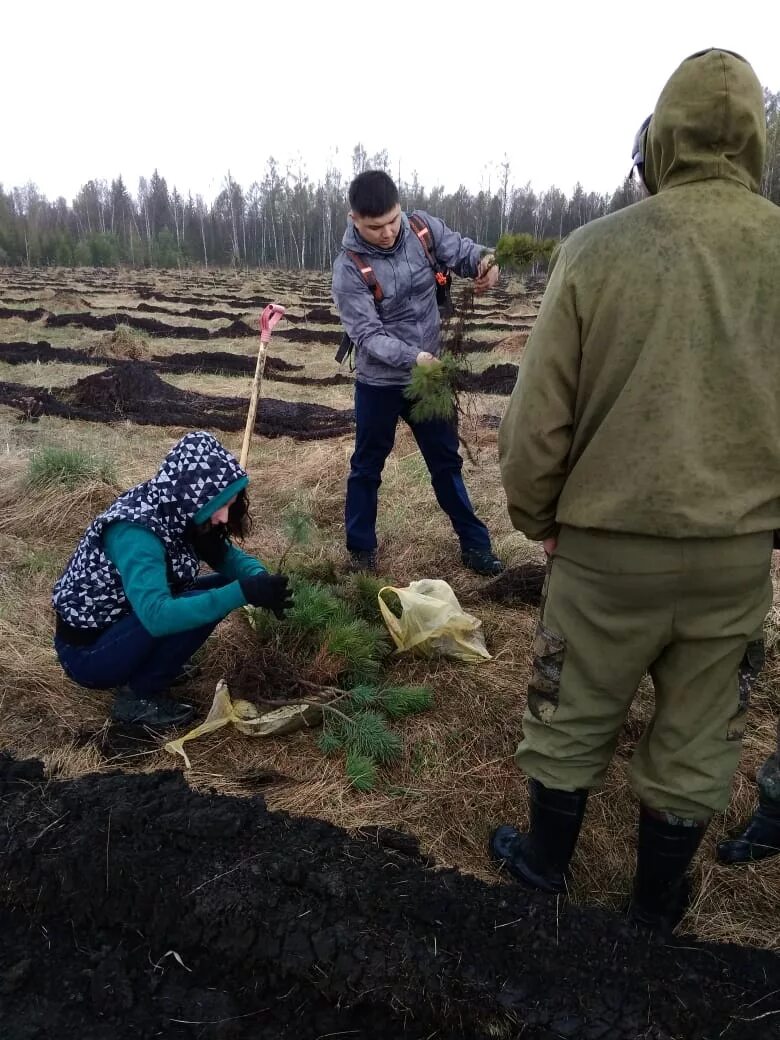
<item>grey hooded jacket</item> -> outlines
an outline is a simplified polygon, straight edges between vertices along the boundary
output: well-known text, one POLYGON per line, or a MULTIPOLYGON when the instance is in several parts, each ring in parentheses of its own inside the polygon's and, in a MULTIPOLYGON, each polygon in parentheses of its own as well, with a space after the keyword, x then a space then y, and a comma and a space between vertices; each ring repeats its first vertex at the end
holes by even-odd
MULTIPOLYGON (((440 351, 440 323, 434 274, 422 245, 403 213, 400 233, 393 247, 385 249, 369 245, 361 238, 350 220, 342 242, 342 250, 334 262, 332 286, 333 297, 343 325, 355 346, 357 381, 376 386, 409 384, 418 353, 425 350, 437 356, 440 351), (346 251, 350 250, 366 258, 371 265, 384 296, 379 305, 346 251)), ((438 260, 462 277, 475 277, 484 248, 448 228, 443 221, 422 211, 415 214, 428 226, 433 240, 433 251, 438 260)))

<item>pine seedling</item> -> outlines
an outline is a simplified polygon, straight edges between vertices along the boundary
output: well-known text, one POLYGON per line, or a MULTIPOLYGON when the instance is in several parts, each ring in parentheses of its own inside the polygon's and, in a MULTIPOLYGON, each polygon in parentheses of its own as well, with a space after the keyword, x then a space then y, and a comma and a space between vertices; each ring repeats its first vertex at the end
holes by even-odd
POLYGON ((457 414, 457 381, 461 368, 455 358, 449 353, 444 353, 436 364, 414 366, 410 383, 404 391, 404 396, 413 403, 409 414, 413 422, 419 422, 436 420, 454 421, 457 414))
POLYGON ((322 558, 313 560, 297 562, 294 566, 294 572, 297 577, 322 584, 331 586, 338 585, 340 578, 334 559, 322 558))
POLYGON ((326 725, 323 729, 318 739, 318 746, 321 752, 329 757, 343 749, 344 745, 343 737, 338 730, 326 725))
POLYGON ((292 630, 302 635, 319 635, 331 624, 343 620, 345 613, 345 605, 333 591, 318 583, 293 578, 291 583, 294 596, 294 605, 286 615, 285 624, 292 630))
POLYGON ((309 544, 315 527, 313 520, 309 512, 304 509, 299 505, 293 503, 286 508, 283 514, 282 528, 288 541, 278 564, 278 572, 282 571, 288 555, 293 547, 309 544))
POLYGON ((345 767, 347 776, 352 786, 357 790, 364 793, 372 791, 376 787, 377 775, 377 766, 375 761, 369 757, 355 752, 349 751, 346 757, 345 767))
POLYGON ((256 636, 262 641, 270 639, 279 630, 281 622, 271 613, 267 610, 247 605, 243 609, 256 636))
POLYGON ((377 699, 378 706, 392 719, 398 719, 408 715, 420 713, 431 708, 433 704, 433 693, 429 688, 420 686, 388 687, 380 692, 377 699))
POLYGON ((342 722, 344 743, 348 750, 371 758, 380 763, 385 764, 395 761, 399 758, 402 750, 402 743, 400 737, 388 728, 386 721, 380 713, 372 710, 361 710, 342 722))
POLYGON ((356 573, 348 575, 343 584, 343 594, 355 614, 369 622, 378 622, 381 617, 378 605, 378 595, 380 591, 386 584, 384 580, 365 573, 356 573))
POLYGON ((360 685, 350 690, 348 705, 351 709, 358 710, 372 706, 376 704, 379 698, 379 694, 378 690, 375 686, 367 685, 360 685))
POLYGON ((383 629, 370 625, 358 617, 351 620, 335 623, 326 630, 324 644, 329 653, 344 659, 345 663, 344 671, 349 680, 358 684, 368 682, 378 677, 382 667, 382 660, 390 651, 390 646, 383 629))

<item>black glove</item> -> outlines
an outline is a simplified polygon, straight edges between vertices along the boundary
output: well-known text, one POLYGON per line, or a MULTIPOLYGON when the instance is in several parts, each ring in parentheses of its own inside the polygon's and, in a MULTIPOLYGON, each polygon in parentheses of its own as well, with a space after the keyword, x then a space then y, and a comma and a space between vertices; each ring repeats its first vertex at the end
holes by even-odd
POLYGON ((293 596, 288 586, 289 580, 286 575, 280 574, 260 573, 240 579, 239 583, 243 593, 249 604, 256 607, 262 607, 271 610, 279 620, 283 619, 285 610, 290 609, 293 605, 293 596))

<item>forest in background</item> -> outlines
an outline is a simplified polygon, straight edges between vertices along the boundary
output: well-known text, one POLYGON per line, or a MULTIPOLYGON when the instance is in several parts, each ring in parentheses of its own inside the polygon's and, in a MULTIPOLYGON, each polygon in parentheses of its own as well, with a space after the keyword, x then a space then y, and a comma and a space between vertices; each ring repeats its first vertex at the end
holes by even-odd
MULTIPOLYGON (((227 172, 219 195, 209 204, 201 195, 184 194, 156 170, 148 177, 140 178, 136 194, 131 194, 121 175, 111 181, 89 180, 70 203, 63 196, 50 202, 33 183, 5 190, 0 181, 0 265, 111 267, 124 264, 141 267, 216 266, 328 269, 340 245, 348 210, 347 193, 349 178, 333 167, 316 183, 303 172, 281 167, 269 157, 262 179, 245 188, 227 172)), ((560 239, 583 224, 637 201, 643 194, 634 181, 626 180, 612 193, 587 192, 579 182, 569 196, 555 186, 537 193, 529 184, 517 186, 507 161, 498 165, 496 182, 475 193, 462 186, 449 194, 441 187, 425 188, 416 177, 398 181, 404 210, 424 209, 442 218, 448 225, 482 243, 494 245, 503 234, 526 234, 538 239, 560 239)), ((765 196, 780 206, 780 93, 765 92, 768 129, 767 159, 761 189, 765 196)), ((359 143, 352 151, 352 175, 370 167, 394 172, 387 151, 370 156, 359 143)))

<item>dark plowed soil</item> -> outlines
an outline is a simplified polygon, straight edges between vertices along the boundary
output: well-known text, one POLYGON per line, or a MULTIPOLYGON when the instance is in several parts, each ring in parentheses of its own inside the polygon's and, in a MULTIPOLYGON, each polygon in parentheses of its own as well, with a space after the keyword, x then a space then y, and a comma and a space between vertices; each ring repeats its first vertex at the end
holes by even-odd
POLYGON ((23 384, 0 381, 0 404, 17 409, 19 421, 36 421, 42 415, 54 415, 66 418, 78 418, 70 407, 45 390, 23 384))
MULTIPOLYGON (((53 327, 65 327, 70 326, 93 329, 99 331, 114 331, 118 325, 125 325, 142 331, 152 337, 179 338, 205 340, 212 338, 209 329, 198 326, 187 326, 171 325, 152 318, 141 318, 129 314, 119 313, 95 315, 86 313, 48 314, 46 325, 53 327)), ((247 334, 253 334, 247 327, 247 334)))
MULTIPOLYGON (((200 352, 155 355, 147 362, 156 372, 172 374, 184 374, 191 373, 253 375, 256 367, 256 356, 204 351, 200 352)), ((13 365, 19 364, 56 362, 96 366, 107 360, 85 351, 61 347, 56 348, 44 341, 36 343, 16 343, 0 344, 0 361, 13 365)), ((305 366, 290 363, 274 356, 268 356, 265 363, 264 378, 271 380, 309 386, 350 385, 354 380, 340 373, 325 377, 294 376, 287 373, 301 370, 305 366)))
MULTIPOLYGON (((239 318, 234 319, 229 325, 215 330, 210 330, 200 326, 170 324, 154 318, 144 318, 133 314, 117 313, 106 314, 76 313, 53 314, 40 307, 32 310, 0 307, 0 317, 18 317, 28 321, 46 320, 46 324, 52 327, 81 327, 101 331, 114 331, 118 325, 125 325, 142 331, 151 337, 179 338, 193 340, 256 337, 259 333, 239 318)), ((297 343, 338 345, 342 335, 340 329, 316 330, 295 327, 281 328, 278 334, 284 340, 297 343)), ((491 342, 481 342, 465 339, 458 347, 458 352, 489 352, 496 344, 491 342)), ((496 329, 506 333, 531 327, 527 326, 492 323, 470 325, 476 331, 496 329)), ((317 324, 339 324, 338 320, 325 322, 318 319, 317 324)), ((303 320, 291 315, 290 324, 303 320)), ((314 318, 309 315, 306 320, 314 322, 314 318)))
MULTIPOLYGON (((140 313, 151 313, 164 314, 171 318, 182 317, 210 320, 224 319, 232 321, 241 316, 235 311, 230 311, 215 309, 192 307, 179 311, 172 310, 168 307, 145 303, 141 303, 133 309, 140 313)), ((315 324, 340 324, 340 319, 326 310, 311 310, 304 315, 299 315, 286 311, 284 317, 284 321, 293 325, 305 321, 315 324)), ((240 314, 247 315, 251 309, 255 312, 258 308, 244 307, 240 314)), ((257 320, 255 316, 250 322, 249 318, 244 319, 257 327, 257 320)))
POLYGON ((482 428, 499 430, 501 423, 501 417, 493 414, 481 414, 477 419, 477 424, 482 428))
POLYGON ((13 365, 40 362, 58 361, 78 363, 86 363, 87 355, 85 351, 68 348, 55 348, 46 341, 38 341, 34 343, 24 341, 0 342, 0 361, 13 365))
POLYGON ((546 572, 545 565, 531 562, 505 570, 501 575, 481 587, 477 594, 479 598, 507 604, 539 605, 546 572))
POLYGON ((236 313, 223 310, 215 309, 191 307, 182 311, 173 311, 169 308, 146 303, 141 303, 134 309, 140 313, 161 313, 173 317, 185 317, 206 320, 226 319, 232 321, 237 317, 236 313))
MULTIPOLYGON (((151 364, 123 360, 103 371, 87 377, 53 395, 29 386, 0 382, 0 403, 18 408, 22 418, 50 414, 96 422, 132 421, 141 425, 157 425, 237 431, 245 426, 248 403, 245 398, 212 396, 179 390, 161 379, 151 364)), ((290 403, 263 396, 254 430, 267 436, 287 435, 299 439, 322 439, 352 432, 353 412, 305 403, 290 403)))
MULTIPOLYGON (((468 339, 459 340, 454 346, 453 353, 489 353, 495 348, 497 341, 479 341, 468 339)), ((443 343, 444 349, 452 349, 453 345, 445 339, 443 343)))
POLYGON ((241 798, 197 794, 177 772, 92 775, 73 781, 45 781, 39 762, 14 763, 0 757, 0 824, 3 884, 0 888, 0 1021, 8 1040, 150 1040, 154 1037, 272 1040, 322 1040, 339 1037, 361 1040, 485 1040, 496 1037, 529 1040, 771 1040, 780 1034, 779 960, 772 954, 722 946, 665 947, 638 937, 624 921, 605 912, 575 908, 513 886, 489 885, 451 870, 431 869, 411 837, 376 827, 354 837, 326 823, 267 811, 262 797, 241 798))
MULTIPOLYGON (((156 355, 152 359, 160 371, 180 374, 190 372, 201 372, 211 374, 229 373, 234 374, 254 374, 257 361, 256 355, 238 355, 225 352, 197 352, 164 355, 156 355)), ((272 355, 266 357, 264 373, 265 378, 274 379, 279 374, 300 370, 305 366, 290 363, 272 355)))
MULTIPOLYGON (((154 318, 145 318, 130 314, 119 313, 95 315, 87 313, 54 314, 41 310, 37 317, 46 316, 46 324, 53 327, 75 326, 102 331, 112 331, 119 325, 125 325, 142 331, 152 337, 178 338, 202 340, 228 338, 257 338, 259 334, 257 328, 252 328, 239 318, 216 330, 210 330, 201 326, 169 324, 154 318)), ((342 337, 339 331, 317 331, 308 329, 288 328, 283 331, 282 338, 292 342, 337 344, 342 337)), ((17 316, 25 317, 36 312, 19 311, 17 316)))
POLYGON ((245 310, 263 308, 272 301, 268 298, 257 296, 246 297, 226 296, 215 293, 190 295, 178 294, 167 294, 151 288, 145 289, 134 289, 133 292, 142 299, 153 299, 164 302, 169 302, 177 304, 200 304, 217 302, 245 310))
MULTIPOLYGON (((256 355, 238 355, 225 352, 198 351, 165 355, 155 355, 149 360, 159 371, 173 373, 202 372, 212 374, 230 373, 245 374, 254 374, 256 363, 256 355)), ((0 343, 0 361, 13 365, 32 363, 60 362, 95 365, 100 363, 101 357, 84 350, 62 347, 54 347, 45 340, 34 343, 20 342, 0 343)), ((304 366, 290 363, 274 356, 267 356, 264 374, 269 378, 274 378, 276 374, 301 370, 304 366)))
POLYGON ((8 307, 0 307, 0 319, 11 318, 20 318, 24 320, 32 322, 40 320, 49 315, 48 311, 41 307, 32 309, 8 307))
POLYGON ((280 334, 280 338, 291 342, 306 343, 332 344, 337 345, 341 342, 342 334, 340 330, 329 331, 331 330, 311 330, 303 328, 282 328, 280 334))
POLYGON ((488 366, 483 372, 464 372, 459 378, 459 384, 461 389, 468 392, 477 392, 501 395, 508 395, 512 393, 517 379, 518 366, 509 363, 488 366))
POLYGON ((480 317, 472 321, 467 321, 465 324, 466 329, 471 332, 480 331, 493 331, 502 333, 508 335, 514 332, 529 331, 533 328, 533 325, 525 322, 516 322, 504 321, 500 322, 481 319, 480 317))
POLYGON ((304 310, 304 320, 309 323, 316 324, 340 324, 340 319, 338 315, 333 312, 327 307, 317 307, 315 306, 304 310))

